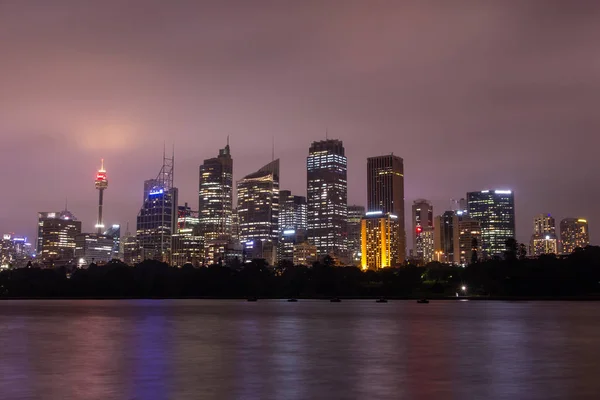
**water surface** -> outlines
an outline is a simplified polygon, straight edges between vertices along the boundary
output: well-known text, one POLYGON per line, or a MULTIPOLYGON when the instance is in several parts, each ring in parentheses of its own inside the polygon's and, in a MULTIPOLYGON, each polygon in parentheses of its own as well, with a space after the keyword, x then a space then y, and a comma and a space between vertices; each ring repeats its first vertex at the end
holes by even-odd
POLYGON ((385 305, 371 301, 345 301, 338 303, 323 301, 260 301, 252 304, 244 301, 196 300, 84 301, 0 301, 0 399, 138 399, 145 400, 178 399, 510 399, 600 399, 600 304, 591 302, 533 302, 435 301, 423 306, 412 301, 391 301, 385 305))

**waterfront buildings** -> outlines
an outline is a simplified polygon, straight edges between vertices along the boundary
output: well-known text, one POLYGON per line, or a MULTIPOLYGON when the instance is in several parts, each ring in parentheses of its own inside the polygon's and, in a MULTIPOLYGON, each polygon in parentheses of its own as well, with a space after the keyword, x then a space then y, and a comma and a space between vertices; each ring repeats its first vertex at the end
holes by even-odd
POLYGON ((540 214, 535 217, 533 223, 533 233, 530 242, 530 254, 536 257, 545 254, 558 254, 558 240, 556 234, 555 219, 549 214, 540 214))
POLYGON ((248 175, 237 182, 237 211, 239 223, 239 234, 240 240, 249 251, 250 258, 265 258, 271 264, 275 262, 276 246, 279 229, 279 159, 269 163, 254 173, 248 175))
POLYGON ((560 231, 562 251, 563 254, 571 254, 578 248, 584 248, 590 244, 589 234, 588 221, 582 218, 564 218, 560 224, 560 231))
POLYGON ((177 213, 178 191, 173 185, 174 161, 174 156, 170 158, 163 154, 163 165, 156 179, 146 181, 144 185, 145 198, 141 209, 137 217, 137 230, 136 234, 140 252, 140 259, 152 259, 170 263, 172 235, 177 231, 177 213))
POLYGON ((426 252, 423 234, 432 230, 433 226, 433 205, 427 200, 423 199, 419 199, 413 202, 412 211, 413 239, 416 259, 422 261, 426 261, 425 252, 426 252))
POLYGON ((106 230, 103 234, 108 237, 112 238, 113 242, 112 259, 122 259, 121 246, 120 247, 121 236, 121 232, 120 225, 114 223, 110 228, 106 230))
POLYGON ((25 267, 29 262, 33 260, 35 256, 35 252, 33 247, 26 237, 12 234, 4 234, 1 242, 0 243, 0 269, 18 268, 25 267))
POLYGON ((455 257, 455 249, 454 234, 456 227, 457 219, 459 211, 445 211, 442 215, 434 217, 434 243, 435 261, 451 263, 451 264, 458 263, 458 253, 455 257))
POLYGON ((293 195, 289 190, 280 190, 279 195, 280 208, 279 215, 279 230, 277 256, 278 260, 284 260, 293 261, 294 246, 306 240, 307 222, 307 212, 306 197, 293 195))
POLYGON ((75 240, 76 235, 81 233, 81 222, 77 220, 73 214, 66 210, 59 212, 42 212, 38 213, 38 227, 37 250, 38 257, 43 264, 47 266, 59 266, 72 264, 75 256, 74 252, 76 247, 75 240))
POLYGON ((312 266, 314 262, 318 261, 318 254, 317 247, 305 241, 294 245, 293 256, 293 264, 296 265, 312 266))
POLYGON ((307 232, 308 240, 317 247, 319 257, 331 254, 347 258, 347 160, 342 140, 325 140, 312 142, 307 159, 307 232))
POLYGON ((503 256, 506 249, 506 240, 515 237, 515 216, 514 193, 509 190, 486 190, 478 192, 467 192, 468 210, 469 217, 477 220, 481 223, 482 246, 483 258, 498 256, 503 256))
POLYGON ((110 261, 114 258, 114 241, 113 237, 101 234, 93 233, 81 233, 75 236, 75 250, 74 255, 78 268, 85 268, 92 264, 104 264, 110 261))
POLYGON ((216 239, 223 240, 229 239, 232 233, 233 187, 233 162, 230 151, 229 143, 228 142, 224 149, 220 149, 217 157, 204 160, 204 163, 200 166, 199 183, 199 234, 207 241, 216 239))
POLYGON ((351 205, 348 208, 347 228, 348 234, 348 250, 352 258, 353 264, 359 265, 361 258, 361 251, 362 247, 361 240, 361 221, 365 213, 365 206, 351 205))
POLYGON ((384 215, 390 214, 397 217, 397 223, 394 224, 398 230, 397 235, 397 243, 398 249, 393 250, 398 253, 397 257, 403 262, 406 258, 406 238, 404 212, 404 166, 402 158, 392 154, 367 158, 367 213, 380 212, 384 215))
POLYGON ((366 213, 361 222, 361 236, 362 240, 361 259, 361 266, 363 270, 370 269, 375 270, 388 267, 400 266, 404 260, 400 258, 400 239, 399 218, 395 215, 389 213, 385 214, 379 210, 366 213))
POLYGON ((478 220, 462 215, 454 215, 454 255, 455 263, 464 266, 480 259, 482 251, 482 231, 480 222, 478 220))

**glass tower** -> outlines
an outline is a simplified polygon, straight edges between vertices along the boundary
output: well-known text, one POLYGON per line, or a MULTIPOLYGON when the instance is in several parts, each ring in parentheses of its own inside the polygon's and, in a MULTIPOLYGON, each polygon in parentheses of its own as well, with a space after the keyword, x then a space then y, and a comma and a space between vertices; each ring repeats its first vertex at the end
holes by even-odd
POLYGON ((515 237, 515 216, 514 193, 508 190, 486 190, 478 192, 467 192, 468 210, 469 217, 479 221, 481 226, 482 250, 484 257, 503 256, 506 249, 506 240, 515 237))

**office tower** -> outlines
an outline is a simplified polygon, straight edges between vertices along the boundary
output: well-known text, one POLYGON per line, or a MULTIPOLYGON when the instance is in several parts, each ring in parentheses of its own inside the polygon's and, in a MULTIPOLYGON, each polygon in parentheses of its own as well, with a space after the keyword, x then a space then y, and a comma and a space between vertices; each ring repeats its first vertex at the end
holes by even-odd
POLYGON ((455 258, 454 247, 455 249, 454 238, 454 233, 456 226, 455 216, 456 218, 459 212, 462 216, 462 212, 458 211, 446 211, 441 215, 434 218, 434 236, 435 234, 434 245, 435 261, 444 262, 453 264, 458 262, 458 257, 455 258))
POLYGON ((101 162, 101 166, 96 175, 95 182, 95 187, 99 192, 98 215, 97 223, 96 224, 97 234, 101 235, 103 228, 104 230, 103 217, 103 196, 104 190, 108 188, 108 183, 106 171, 104 168, 104 161, 102 158, 101 162))
POLYGON ((173 248, 172 253, 172 264, 176 266, 182 266, 189 263, 195 266, 199 266, 203 264, 205 256, 204 239, 199 233, 199 212, 192 210, 186 202, 183 206, 178 206, 177 219, 177 228, 176 232, 173 236, 172 244, 173 248))
POLYGON ((59 212, 42 212, 38 213, 38 228, 37 251, 38 256, 43 264, 47 266, 59 266, 71 264, 74 260, 75 240, 76 235, 81 233, 81 222, 76 219, 74 215, 66 210, 59 212))
POLYGON ((550 214, 541 214, 534 217, 533 232, 530 242, 530 254, 537 257, 543 254, 558 254, 558 240, 556 235, 555 220, 550 214))
POLYGON ((199 232, 207 241, 209 240, 229 238, 231 234, 233 199, 233 161, 230 153, 229 140, 227 140, 227 144, 224 149, 220 149, 217 157, 204 160, 204 162, 199 169, 199 232))
POLYGON ((91 263, 100 264, 105 264, 113 259, 114 251, 114 241, 113 237, 101 234, 93 233, 81 233, 75 236, 75 258, 77 261, 77 266, 80 268, 88 267, 91 263))
POLYGON ((120 254, 122 254, 122 259, 124 263, 130 265, 134 265, 142 261, 142 256, 141 251, 137 237, 133 235, 129 232, 126 233, 121 240, 120 247, 120 254))
POLYGON ((404 201, 404 177, 403 158, 391 154, 382 156, 372 157, 368 158, 367 163, 367 212, 375 212, 380 211, 384 214, 391 214, 397 216, 398 238, 398 258, 403 262, 406 257, 406 239, 405 224, 404 201))
POLYGON ((314 262, 318 261, 317 247, 305 241, 306 242, 299 243, 294 246, 293 255, 293 264, 295 265, 312 266, 314 262))
POLYGON ((560 224, 560 230, 562 249, 562 254, 571 254, 578 248, 584 248, 589 245, 589 229, 587 220, 579 218, 564 218, 560 224))
POLYGON ((325 140, 312 142, 307 159, 307 180, 308 240, 317 247, 318 256, 333 255, 347 257, 347 233, 346 229, 347 215, 347 162, 342 140, 325 140))
POLYGON ((302 242, 306 239, 307 221, 307 212, 306 197, 293 195, 289 190, 281 190, 279 193, 279 201, 280 205, 279 216, 279 233, 277 255, 278 260, 286 260, 292 262, 293 260, 294 245, 302 242))
POLYGON ((348 234, 348 250, 352 258, 353 263, 357 265, 361 260, 361 251, 362 247, 361 240, 361 221, 365 213, 365 206, 351 205, 348 208, 347 228, 348 234))
POLYGON ((458 214, 454 216, 454 253, 455 263, 463 266, 472 263, 473 259, 478 260, 481 258, 482 244, 482 234, 481 225, 479 221, 466 216, 458 214))
POLYGON ((451 199, 451 210, 449 211, 453 211, 457 212, 459 211, 463 213, 467 213, 468 209, 468 204, 466 199, 462 198, 460 199, 451 199))
POLYGON ((438 261, 440 260, 435 258, 435 249, 434 242, 435 244, 434 232, 434 227, 424 227, 420 235, 420 249, 422 252, 422 257, 421 259, 425 265, 433 261, 438 261))
POLYGON ((237 205, 239 224, 239 234, 241 242, 245 244, 252 258, 265 258, 270 264, 275 262, 272 248, 278 239, 279 197, 279 160, 277 159, 264 166, 254 173, 248 175, 237 182, 237 205))
POLYGON ((177 217, 177 233, 181 235, 192 236, 196 235, 199 230, 199 215, 198 211, 195 211, 190 208, 186 202, 183 206, 178 206, 177 217))
POLYGON ((33 247, 28 241, 27 237, 21 236, 17 236, 13 234, 4 234, 3 239, 0 243, 0 270, 12 268, 20 268, 24 267, 34 258, 35 254, 33 247))
POLYGON ((363 270, 370 269, 376 270, 382 268, 400 266, 404 260, 400 258, 400 240, 399 217, 390 213, 385 214, 380 211, 372 211, 366 213, 361 222, 361 237, 362 241, 361 258, 361 266, 363 270))
POLYGON ((412 211, 413 239, 416 259, 420 261, 424 261, 424 247, 422 234, 425 230, 433 227, 433 207, 429 201, 424 199, 419 199, 413 202, 412 211))
POLYGON ((233 243, 238 243, 240 242, 239 233, 239 220, 238 215, 237 208, 234 208, 232 212, 231 234, 231 239, 233 243))
POLYGON ((107 229, 104 233, 105 236, 112 238, 113 242, 113 248, 112 259, 121 259, 120 245, 120 241, 121 235, 120 225, 116 224, 112 224, 111 228, 107 229))
POLYGON ((468 210, 469 216, 479 221, 481 225, 482 239, 482 247, 483 257, 486 258, 497 256, 503 256, 506 250, 506 240, 510 238, 515 238, 515 217, 514 194, 511 190, 486 190, 478 192, 467 192, 468 210))
POLYGON ((174 154, 170 159, 163 153, 163 164, 157 178, 144 182, 144 188, 145 198, 141 209, 137 217, 137 230, 136 234, 140 252, 140 259, 152 259, 170 263, 172 235, 177 231, 177 212, 178 190, 173 186, 174 166, 174 154))

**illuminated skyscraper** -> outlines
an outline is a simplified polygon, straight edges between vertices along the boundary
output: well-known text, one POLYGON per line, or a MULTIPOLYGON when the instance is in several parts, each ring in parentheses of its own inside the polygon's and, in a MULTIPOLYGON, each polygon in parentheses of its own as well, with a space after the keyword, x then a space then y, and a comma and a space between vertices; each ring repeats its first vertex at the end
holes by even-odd
POLYGON ((358 264, 361 260, 361 253, 362 249, 361 236, 361 221, 365 214, 365 206, 351 205, 348 208, 347 228, 348 232, 348 250, 352 257, 352 262, 358 264))
POLYGON ((96 224, 97 234, 100 236, 104 228, 103 219, 103 196, 104 190, 108 188, 108 183, 106 171, 104 168, 104 161, 102 158, 101 162, 101 166, 96 175, 95 182, 95 188, 98 190, 99 194, 98 218, 96 224))
MULTIPOLYGON (((240 239, 252 253, 252 258, 266 258, 263 253, 266 247, 273 248, 277 241, 279 229, 279 160, 277 159, 264 166, 256 172, 246 176, 237 182, 237 207, 239 222, 239 233, 240 239)), ((275 262, 274 257, 270 256, 269 262, 275 262)), ((272 255, 273 250, 269 250, 272 255)))
POLYGON ((400 258, 399 250, 400 232, 398 225, 398 217, 389 213, 385 214, 380 211, 375 211, 366 213, 361 222, 361 239, 362 243, 361 260, 361 266, 363 270, 371 269, 375 270, 383 268, 400 266, 404 260, 400 258))
POLYGON ((420 199, 413 202, 412 210, 413 239, 415 254, 418 260, 424 261, 425 259, 424 254, 425 252, 423 240, 423 233, 425 230, 429 230, 433 228, 433 207, 429 201, 424 199, 420 199))
POLYGON ((104 232, 104 235, 109 237, 113 239, 113 254, 112 258, 117 259, 121 259, 122 255, 120 251, 120 244, 121 232, 120 225, 114 224, 108 229, 104 232))
POLYGON ((317 247, 318 255, 320 257, 330 254, 347 257, 347 160, 342 141, 338 140, 314 141, 310 147, 307 159, 307 195, 308 223, 308 240, 317 247))
POLYGON ((74 215, 65 209, 64 211, 51 213, 45 212, 38 213, 38 229, 37 250, 38 256, 46 266, 60 266, 74 263, 75 239, 77 234, 81 233, 81 222, 76 219, 74 215))
POLYGON ((198 235, 198 229, 199 223, 198 212, 193 210, 186 203, 182 206, 178 206, 177 230, 173 237, 172 244, 173 248, 172 253, 172 264, 178 266, 182 266, 187 263, 191 263, 195 266, 199 266, 203 264, 204 260, 204 241, 203 237, 198 235))
POLYGON ((530 254, 533 256, 539 256, 543 254, 558 254, 558 240, 556 235, 555 220, 550 214, 540 214, 534 218, 534 228, 530 243, 530 254))
POLYGON ((515 216, 514 193, 509 190, 485 190, 478 192, 471 192, 467 193, 468 208, 469 217, 473 218, 479 221, 481 225, 482 245, 483 257, 503 256, 506 249, 506 240, 515 237, 515 216))
POLYGON ((434 218, 434 230, 435 238, 434 242, 435 260, 437 261, 451 263, 458 263, 458 255, 455 256, 454 232, 457 227, 457 222, 456 218, 459 212, 462 216, 462 212, 458 211, 447 211, 441 215, 434 218))
POLYGON ((302 242, 306 239, 307 221, 307 214, 306 197, 293 195, 289 190, 281 190, 279 193, 279 201, 280 205, 279 216, 279 233, 277 255, 278 253, 278 260, 284 260, 293 261, 293 256, 294 246, 298 243, 302 242))
POLYGON ((391 214, 397 216, 398 240, 398 256, 401 261, 405 260, 406 256, 406 238, 404 212, 404 177, 403 158, 391 154, 382 156, 372 157, 368 158, 367 163, 367 212, 375 212, 380 211, 384 214, 391 214))
POLYGON ((584 248, 590 244, 588 223, 586 219, 576 218, 564 218, 560 224, 560 229, 562 252, 564 254, 571 254, 578 248, 584 248))
POLYGON ((454 216, 454 255, 455 263, 461 265, 468 265, 473 261, 474 255, 477 260, 481 259, 482 237, 481 225, 479 221, 466 216, 458 214, 454 216))
POLYGON ((204 163, 200 166, 199 185, 199 233, 207 240, 222 239, 228 239, 231 234, 232 217, 233 173, 233 161, 230 153, 229 140, 224 149, 220 149, 217 157, 204 160, 204 163))
POLYGON ((174 156, 168 158, 163 153, 163 165, 156 179, 146 181, 144 185, 145 196, 143 205, 137 217, 137 237, 141 259, 154 259, 170 263, 172 235, 177 231, 177 212, 178 190, 173 186, 174 156))
POLYGON ((79 268, 84 268, 93 263, 98 264, 104 264, 110 261, 114 258, 114 242, 113 237, 101 234, 93 233, 81 233, 75 236, 75 259, 79 268))

